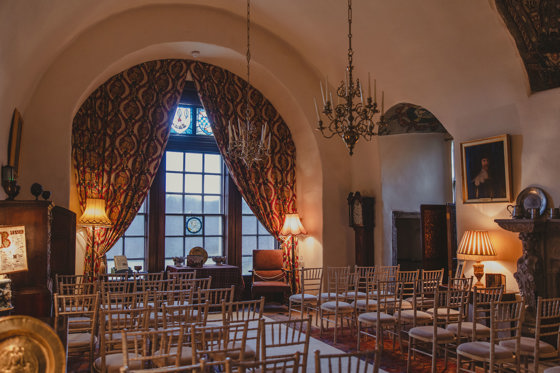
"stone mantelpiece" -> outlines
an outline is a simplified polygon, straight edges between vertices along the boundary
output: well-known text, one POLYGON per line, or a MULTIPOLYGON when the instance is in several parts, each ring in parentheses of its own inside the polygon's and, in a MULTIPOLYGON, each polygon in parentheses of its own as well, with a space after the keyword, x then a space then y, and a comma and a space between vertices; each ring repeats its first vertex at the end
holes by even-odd
POLYGON ((523 247, 523 253, 517 262, 517 271, 514 275, 521 293, 524 297, 530 309, 535 309, 537 297, 560 297, 560 219, 496 219, 495 222, 502 228, 509 231, 518 233, 523 247))

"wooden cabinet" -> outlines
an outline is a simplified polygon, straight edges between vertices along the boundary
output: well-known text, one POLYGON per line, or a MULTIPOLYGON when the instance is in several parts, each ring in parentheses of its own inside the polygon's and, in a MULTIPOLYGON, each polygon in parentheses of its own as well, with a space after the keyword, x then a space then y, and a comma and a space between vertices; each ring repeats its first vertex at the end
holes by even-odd
POLYGON ((14 314, 21 315, 28 315, 41 318, 49 318, 52 314, 52 295, 55 289, 54 284, 55 274, 75 274, 75 266, 76 215, 71 211, 53 204, 48 201, 0 201, 0 225, 25 225, 27 251, 28 271, 15 273, 8 275, 12 280, 14 314))

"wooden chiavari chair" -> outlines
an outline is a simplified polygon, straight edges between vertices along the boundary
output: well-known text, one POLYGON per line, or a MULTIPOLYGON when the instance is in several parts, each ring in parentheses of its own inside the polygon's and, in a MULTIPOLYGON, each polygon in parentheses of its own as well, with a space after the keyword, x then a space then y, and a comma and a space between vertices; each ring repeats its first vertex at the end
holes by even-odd
POLYGON ((181 366, 181 355, 185 334, 185 326, 174 329, 146 330, 136 331, 122 330, 122 355, 123 357, 122 366, 133 368, 147 368, 167 366, 172 366, 177 367, 181 366))
POLYGON ((234 364, 245 360, 245 356, 246 342, 248 326, 248 321, 240 323, 228 324, 217 326, 201 326, 195 325, 191 329, 191 336, 193 363, 197 363, 201 358, 207 358, 211 361, 225 360, 226 358, 230 358, 234 364))
POLYGON ((232 373, 231 363, 231 359, 227 358, 223 361, 207 362, 206 359, 201 359, 198 364, 190 365, 172 366, 151 368, 139 369, 131 369, 127 366, 123 366, 120 371, 122 373, 193 373, 210 372, 218 370, 221 373, 232 373))
POLYGON ((355 306, 347 302, 346 295, 348 288, 349 273, 344 271, 338 271, 329 275, 334 278, 333 284, 329 284, 329 295, 334 296, 333 300, 323 302, 319 307, 319 313, 321 336, 324 331, 324 325, 334 324, 333 340, 336 344, 340 320, 340 327, 343 328, 344 319, 348 321, 348 328, 352 329, 354 315, 356 310, 355 306))
POLYGON ((346 353, 332 354, 321 355, 320 350, 315 350, 315 373, 340 373, 344 372, 363 373, 379 372, 379 360, 378 353, 374 350, 362 351, 346 353))
MULTIPOLYGON (((548 364, 552 362, 557 362, 560 358, 559 347, 560 349, 560 298, 545 298, 539 297, 537 301, 537 308, 534 328, 529 328, 529 336, 520 336, 520 348, 519 353, 525 370, 529 371, 529 363, 532 359, 532 372, 539 372, 540 364, 544 362, 548 364)), ((500 346, 515 350, 515 345, 514 340, 500 341, 500 346)))
POLYGON ((516 372, 520 372, 520 348, 521 328, 524 312, 524 301, 510 301, 492 302, 490 308, 490 341, 473 341, 460 344, 457 348, 457 372, 473 372, 476 368, 472 370, 464 366, 464 360, 469 363, 469 367, 474 363, 481 363, 485 372, 492 372, 503 369, 506 365, 510 365, 516 372), (515 346, 511 349, 503 346, 505 345, 515 346))
POLYGON ((242 301, 232 302, 228 303, 224 301, 222 303, 222 322, 229 325, 239 323, 248 322, 248 326, 246 342, 246 349, 244 355, 246 359, 257 360, 260 356, 260 340, 261 336, 260 321, 263 316, 265 298, 263 296, 258 300, 242 301))
POLYGON ((251 361, 243 361, 238 363, 236 367, 241 373, 250 372, 263 372, 286 373, 299 373, 299 368, 300 352, 296 352, 293 356, 282 358, 269 358, 261 360, 251 361))
POLYGON ((208 302, 210 307, 209 311, 211 315, 210 318, 211 320, 216 319, 221 320, 222 302, 230 303, 233 302, 234 297, 235 293, 235 285, 230 285, 232 286, 228 288, 218 289, 199 289, 197 298, 192 301, 195 302, 208 302))
POLYGON ((70 295, 54 294, 55 312, 55 324, 54 329, 58 330, 59 323, 66 323, 67 327, 67 347, 68 355, 79 355, 88 354, 90 368, 92 367, 96 341, 96 331, 98 322, 99 300, 99 293, 92 294, 70 295))
POLYGON ((301 358, 300 365, 303 373, 305 373, 307 368, 311 323, 311 316, 305 319, 295 319, 283 321, 274 321, 270 322, 260 319, 262 333, 261 342, 261 359, 266 360, 270 358, 284 358, 292 356, 296 351, 301 353, 301 358))
POLYGON ((304 268, 299 269, 300 273, 299 277, 301 293, 297 294, 294 294, 289 297, 289 306, 288 315, 291 320, 292 312, 300 312, 301 318, 303 318, 305 311, 308 316, 311 309, 318 311, 319 302, 319 298, 322 288, 323 272, 323 268, 304 268))

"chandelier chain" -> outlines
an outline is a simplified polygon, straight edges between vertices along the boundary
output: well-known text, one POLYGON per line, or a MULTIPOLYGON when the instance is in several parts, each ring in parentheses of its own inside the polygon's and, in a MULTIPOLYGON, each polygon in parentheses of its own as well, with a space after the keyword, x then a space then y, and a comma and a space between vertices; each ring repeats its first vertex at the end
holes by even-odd
POLYGON ((247 75, 246 98, 246 106, 245 110, 246 120, 246 124, 249 125, 249 117, 250 113, 249 106, 249 98, 250 90, 249 92, 250 82, 250 62, 251 58, 250 49, 250 0, 247 0, 247 23, 246 27, 247 37, 247 49, 246 53, 247 67, 247 75))

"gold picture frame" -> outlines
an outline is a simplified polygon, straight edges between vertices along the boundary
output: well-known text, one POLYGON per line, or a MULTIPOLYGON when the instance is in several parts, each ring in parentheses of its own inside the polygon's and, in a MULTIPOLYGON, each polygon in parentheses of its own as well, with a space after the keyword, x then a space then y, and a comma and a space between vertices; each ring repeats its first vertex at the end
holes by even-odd
POLYGON ((10 130, 8 148, 8 165, 14 167, 14 175, 16 178, 19 174, 19 168, 21 148, 21 139, 22 135, 23 119, 19 111, 15 108, 12 116, 12 120, 10 130))
POLYGON ((486 203, 509 202, 512 200, 512 184, 511 161, 510 138, 508 134, 477 140, 469 141, 461 143, 462 184, 463 198, 463 203, 486 203))

